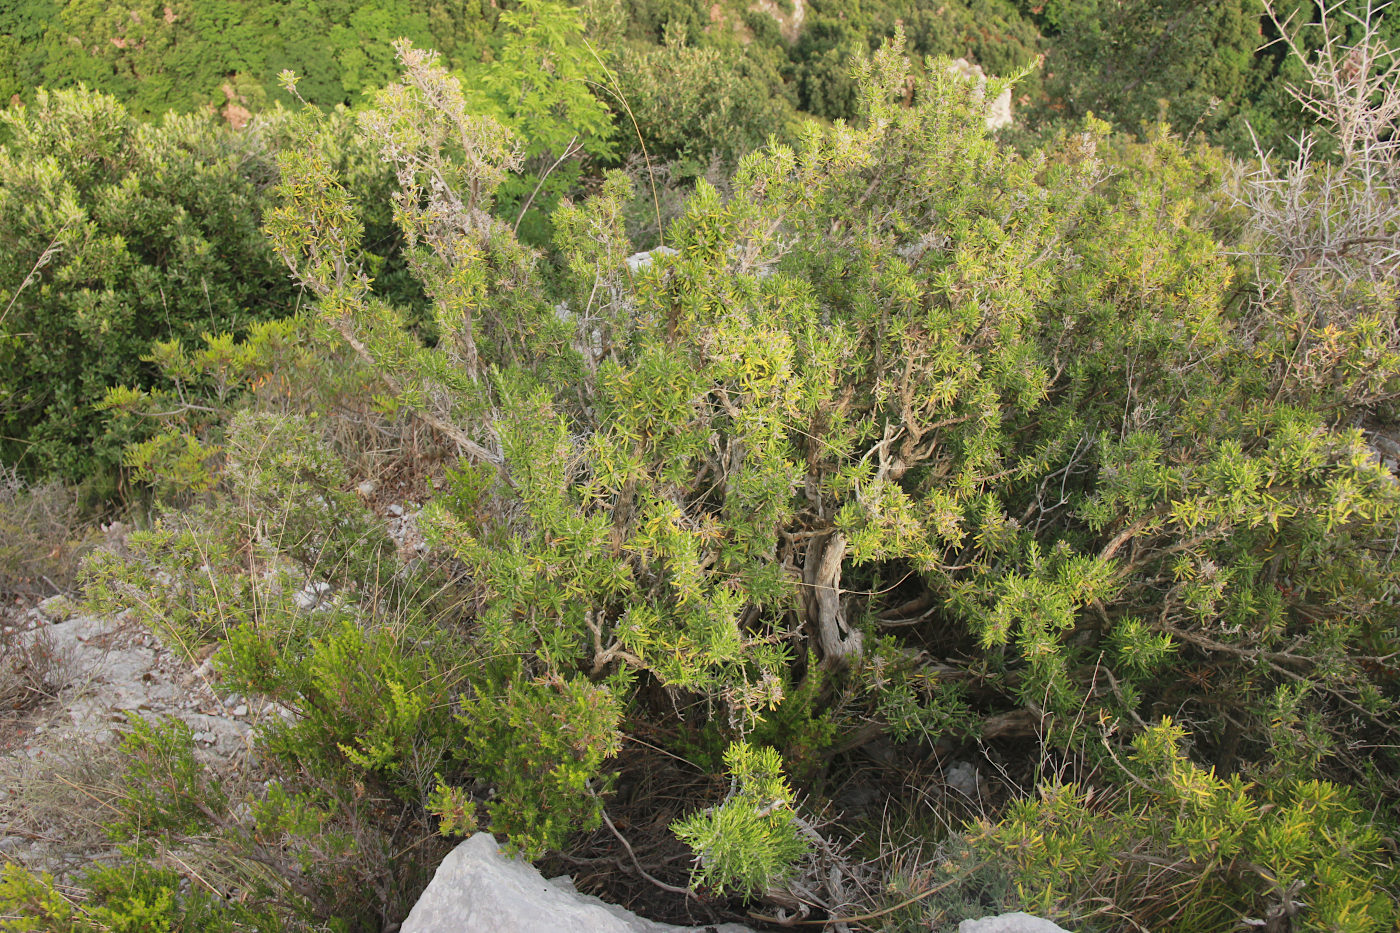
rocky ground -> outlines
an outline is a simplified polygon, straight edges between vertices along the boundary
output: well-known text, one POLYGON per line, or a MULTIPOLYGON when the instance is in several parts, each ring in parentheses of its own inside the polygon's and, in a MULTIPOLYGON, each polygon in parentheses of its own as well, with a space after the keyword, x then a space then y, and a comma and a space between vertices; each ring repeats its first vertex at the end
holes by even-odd
POLYGON ((119 732, 129 714, 178 717, 192 727, 200 759, 229 780, 249 761, 254 728, 262 717, 277 714, 269 706, 234 695, 218 696, 215 674, 207 659, 186 658, 163 647, 153 635, 128 617, 97 618, 81 614, 70 600, 57 596, 32 608, 9 607, 0 636, 4 675, 11 685, 0 713, 0 857, 63 877, 105 852, 101 793, 96 792, 114 772, 119 732))
MULTIPOLYGON (((173 716, 188 724, 194 735, 198 758, 231 787, 251 771, 253 733, 264 717, 289 714, 264 701, 217 691, 218 676, 207 656, 171 650, 127 613, 111 619, 84 615, 76 601, 60 595, 35 604, 19 602, 0 607, 0 858, 65 878, 112 850, 103 832, 103 798, 117 772, 120 731, 132 713, 159 718, 173 716)), ((427 549, 417 525, 418 503, 405 500, 406 483, 368 483, 356 490, 385 520, 386 528, 406 560, 418 558, 427 549)), ((124 526, 108 538, 107 546, 123 547, 124 526)), ((324 592, 310 588, 305 595, 313 604, 324 592)))

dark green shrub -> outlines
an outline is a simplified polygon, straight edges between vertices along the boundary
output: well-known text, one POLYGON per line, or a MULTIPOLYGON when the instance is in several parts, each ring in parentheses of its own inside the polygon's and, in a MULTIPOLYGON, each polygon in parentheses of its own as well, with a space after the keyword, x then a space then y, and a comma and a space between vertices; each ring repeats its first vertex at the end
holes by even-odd
POLYGON ((1044 4, 1041 15, 1051 37, 1045 65, 1049 105, 1075 120, 1092 112, 1133 133, 1164 119, 1186 131, 1203 122, 1210 129, 1220 126, 1241 102, 1258 96, 1268 78, 1255 54, 1261 43, 1262 4, 1256 0, 1240 0, 1206 5, 1170 0, 1136 0, 1130 3, 1101 3, 1096 0, 1063 0, 1044 4))
POLYGON ((775 62, 762 54, 758 46, 689 44, 679 27, 673 27, 660 47, 628 50, 618 56, 616 69, 619 88, 652 158, 683 161, 683 175, 701 175, 713 156, 727 165, 735 165, 740 156, 763 145, 772 136, 785 137, 796 114, 775 62))
POLYGON ((158 339, 191 338, 205 331, 232 330, 291 309, 292 292, 258 229, 268 158, 255 135, 238 135, 215 127, 209 119, 172 116, 158 126, 141 125, 111 98, 83 91, 42 92, 29 107, 8 109, 0 117, 11 137, 0 149, 0 294, 5 306, 0 338, 0 458, 30 476, 60 476, 75 480, 115 467, 125 436, 113 435, 94 407, 110 386, 154 384, 155 370, 143 359, 158 339))
MULTIPOLYGON (((796 89, 798 106, 805 112, 824 118, 853 120, 863 116, 858 83, 850 69, 855 56, 869 54, 902 29, 917 70, 922 71, 925 58, 967 58, 995 77, 1010 77, 1024 72, 1036 62, 1041 37, 1015 4, 1001 0, 963 0, 935 5, 897 0, 855 3, 850 0, 808 0, 803 28, 790 51, 790 72, 796 89)), ((1017 92, 1038 98, 1039 74, 1031 72, 1017 92)))
POLYGON ((473 778, 493 784, 495 793, 486 808, 493 831, 506 833, 529 857, 538 857, 547 851, 564 847, 572 833, 598 827, 608 781, 600 773, 605 761, 620 751, 621 684, 593 684, 586 678, 527 680, 517 671, 497 682, 487 681, 463 702, 459 717, 466 736, 463 757, 473 778))
POLYGON ((460 65, 479 56, 499 14, 496 7, 478 0, 450 6, 425 0, 382 0, 378 2, 314 4, 299 0, 253 3, 248 0, 165 0, 132 4, 119 10, 99 3, 24 2, 0 12, 0 35, 17 41, 0 44, 0 82, 7 104, 13 93, 30 103, 36 88, 71 89, 79 85, 113 96, 140 118, 158 119, 167 112, 216 111, 237 126, 281 96, 275 78, 286 67, 304 74, 303 95, 322 107, 351 104, 389 80, 394 72, 390 42, 402 36, 437 47, 460 65))

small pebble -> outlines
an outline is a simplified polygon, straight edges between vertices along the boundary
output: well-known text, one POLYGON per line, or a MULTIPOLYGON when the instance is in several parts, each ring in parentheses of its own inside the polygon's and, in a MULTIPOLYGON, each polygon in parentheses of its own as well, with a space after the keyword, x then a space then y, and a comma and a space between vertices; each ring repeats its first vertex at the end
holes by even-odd
POLYGON ((233 715, 236 717, 241 717, 246 716, 248 712, 248 708, 246 705, 240 704, 233 709, 233 715))

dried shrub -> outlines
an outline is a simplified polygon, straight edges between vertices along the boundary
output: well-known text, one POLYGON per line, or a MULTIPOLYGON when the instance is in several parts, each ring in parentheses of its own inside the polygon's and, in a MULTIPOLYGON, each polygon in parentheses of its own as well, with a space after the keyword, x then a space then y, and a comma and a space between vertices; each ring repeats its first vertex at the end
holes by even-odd
POLYGON ((81 489, 57 480, 30 486, 14 469, 0 467, 0 598, 12 600, 18 597, 30 598, 72 591, 83 557, 103 539, 101 533, 84 504, 81 489))
POLYGON ((15 719, 55 699, 69 677, 67 658, 59 651, 50 635, 42 629, 25 630, 17 626, 4 625, 0 630, 0 723, 15 719))

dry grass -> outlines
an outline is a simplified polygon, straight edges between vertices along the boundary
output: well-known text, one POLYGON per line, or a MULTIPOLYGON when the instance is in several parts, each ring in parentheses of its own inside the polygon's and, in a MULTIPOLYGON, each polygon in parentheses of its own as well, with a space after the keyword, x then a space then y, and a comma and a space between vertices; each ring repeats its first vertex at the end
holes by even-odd
MULTIPOLYGON (((1247 326, 1259 331, 1281 326, 1286 333, 1301 327, 1277 392, 1295 383, 1317 387, 1344 384, 1337 351, 1323 337, 1358 326, 1375 330, 1374 343, 1394 353, 1400 346, 1400 329, 1392 312, 1394 283, 1400 272, 1400 135, 1394 131, 1400 116, 1400 50, 1388 46, 1383 23, 1388 1, 1368 0, 1358 13, 1339 0, 1330 0, 1317 8, 1321 46, 1311 54, 1300 39, 1307 26, 1290 15, 1281 21, 1275 3, 1264 5, 1288 51, 1304 67, 1304 82, 1288 90, 1317 124, 1297 141, 1298 155, 1285 162, 1258 148, 1256 161, 1231 187, 1232 197, 1245 210, 1252 236, 1248 255, 1256 265, 1255 279, 1269 283, 1268 267, 1277 269, 1278 284, 1260 286, 1258 312, 1247 326)), ((1373 376, 1349 389, 1347 403, 1358 407, 1394 401, 1396 392, 1389 380, 1377 387, 1373 376)))
POLYGON ((86 515, 77 488, 56 481, 30 486, 12 469, 0 467, 0 597, 8 602, 17 598, 34 598, 72 591, 83 557, 102 541, 103 536, 95 520, 86 515))
POLYGON ((45 748, 37 758, 15 755, 0 759, 0 786, 10 789, 0 799, 0 836, 16 837, 26 844, 6 856, 32 869, 50 871, 62 880, 90 866, 93 859, 112 851, 112 844, 102 830, 109 816, 115 813, 113 801, 119 795, 120 764, 110 749, 89 741, 69 739, 61 748, 45 748))
POLYGON ((21 729, 21 723, 40 708, 56 700, 59 692, 70 678, 68 658, 60 651, 44 629, 25 630, 17 624, 0 625, 0 751, 10 746, 15 733, 21 729))

